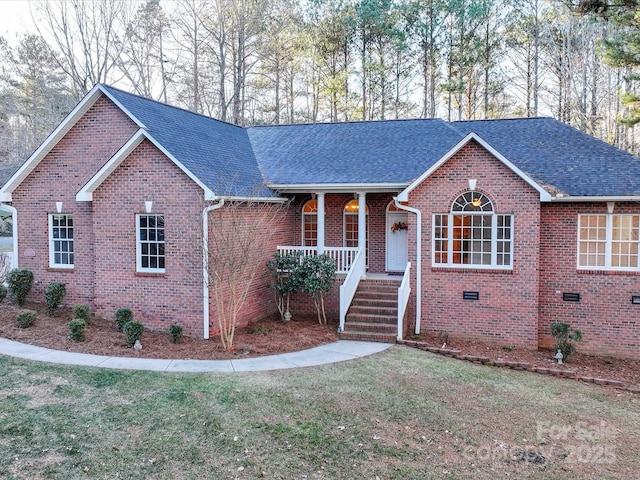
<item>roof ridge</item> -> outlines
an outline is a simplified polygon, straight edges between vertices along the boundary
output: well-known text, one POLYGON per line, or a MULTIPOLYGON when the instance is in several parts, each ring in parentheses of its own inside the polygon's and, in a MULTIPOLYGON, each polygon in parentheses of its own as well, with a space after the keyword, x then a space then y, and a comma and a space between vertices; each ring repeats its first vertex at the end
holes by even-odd
POLYGON ((373 120, 355 120, 341 121, 319 122, 310 122, 296 123, 278 124, 268 125, 270 124, 248 125, 245 127, 246 129, 261 128, 290 127, 315 126, 328 126, 341 125, 354 124, 358 125, 367 124, 395 123, 406 122, 441 122, 445 124, 448 122, 440 118, 408 118, 406 119, 395 119, 373 120))
POLYGON ((202 118, 242 129, 245 129, 245 127, 207 115, 174 105, 162 102, 158 100, 129 92, 123 90, 104 83, 100 83, 99 86, 108 90, 112 90, 130 97, 134 97, 149 102, 154 103, 163 107, 181 111, 195 116, 202 117, 202 118))

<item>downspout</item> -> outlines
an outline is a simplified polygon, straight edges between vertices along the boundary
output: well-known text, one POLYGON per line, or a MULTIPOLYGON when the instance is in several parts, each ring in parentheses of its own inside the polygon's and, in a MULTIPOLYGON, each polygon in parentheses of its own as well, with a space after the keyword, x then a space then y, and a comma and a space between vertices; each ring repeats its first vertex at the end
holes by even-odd
POLYGON ((208 238, 208 214, 212 211, 221 208, 224 204, 224 198, 219 199, 219 203, 205 207, 202 214, 203 238, 203 250, 202 254, 203 268, 203 339, 209 339, 209 322, 210 318, 209 303, 209 282, 208 261, 209 257, 208 238))
POLYGON ((399 209, 416 214, 416 291, 416 319, 414 333, 419 336, 420 332, 421 304, 421 278, 422 274, 421 261, 421 210, 403 205, 398 201, 397 197, 393 197, 395 206, 399 209))
POLYGON ((17 214, 17 210, 15 207, 8 205, 4 203, 0 203, 0 207, 9 211, 12 213, 12 227, 13 249, 13 255, 11 268, 18 268, 18 249, 17 214))

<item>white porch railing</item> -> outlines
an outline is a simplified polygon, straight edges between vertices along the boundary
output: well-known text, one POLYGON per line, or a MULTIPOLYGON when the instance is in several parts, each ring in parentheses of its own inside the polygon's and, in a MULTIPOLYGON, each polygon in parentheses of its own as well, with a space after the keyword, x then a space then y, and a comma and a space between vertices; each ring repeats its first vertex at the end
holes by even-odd
MULTIPOLYGON (((333 259, 336 264, 338 274, 347 274, 355 260, 356 256, 358 252, 358 248, 354 247, 324 247, 324 253, 333 259)), ((315 255, 317 254, 317 247, 313 246, 278 246, 277 251, 282 254, 298 253, 302 256, 315 255)))
POLYGON ((408 262, 404 272, 401 284, 398 289, 398 315, 397 322, 398 328, 397 339, 402 340, 404 330, 403 325, 405 315, 411 291, 410 284, 410 276, 411 262, 408 262))
POLYGON ((364 250, 359 250, 356 255, 351 267, 343 283, 340 287, 340 321, 339 332, 344 332, 344 325, 347 311, 358 287, 360 280, 366 273, 366 255, 364 254, 364 250))

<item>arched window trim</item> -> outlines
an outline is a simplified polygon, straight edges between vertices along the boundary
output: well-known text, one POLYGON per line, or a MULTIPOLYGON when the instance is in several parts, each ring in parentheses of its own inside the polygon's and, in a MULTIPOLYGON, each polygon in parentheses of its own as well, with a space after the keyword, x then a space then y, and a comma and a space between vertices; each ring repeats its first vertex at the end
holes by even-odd
POLYGON ((301 222, 302 233, 301 234, 303 246, 317 246, 318 222, 318 205, 316 199, 310 199, 302 205, 301 213, 302 217, 301 222), (306 210, 309 205, 309 209, 307 212, 306 210))
POLYGON ((488 196, 481 192, 474 190, 470 190, 458 196, 452 203, 448 214, 433 214, 432 255, 432 265, 440 267, 509 270, 513 268, 513 214, 496 214, 492 203, 488 196))

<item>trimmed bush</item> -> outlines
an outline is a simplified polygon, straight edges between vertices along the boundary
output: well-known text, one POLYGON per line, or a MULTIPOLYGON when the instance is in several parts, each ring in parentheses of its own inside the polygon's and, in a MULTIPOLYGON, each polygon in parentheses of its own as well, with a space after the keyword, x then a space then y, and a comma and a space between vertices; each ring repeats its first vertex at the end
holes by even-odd
POLYGON ((117 310, 115 316, 115 320, 118 331, 122 332, 125 324, 129 322, 133 321, 133 316, 132 311, 128 308, 122 308, 117 310))
POLYGON ((125 335, 127 344, 129 347, 133 347, 136 341, 141 339, 144 327, 140 322, 129 321, 123 325, 123 331, 125 335))
POLYGON ((576 351, 575 341, 576 343, 582 339, 582 332, 576 329, 572 329, 568 323, 562 322, 551 322, 551 332, 556 344, 556 350, 560 350, 563 355, 564 362, 576 351))
POLYGON ((17 326, 20 328, 27 328, 31 326, 35 320, 37 315, 37 312, 30 310, 23 310, 18 313, 17 318, 17 326))
POLYGON ((88 324, 90 320, 91 316, 91 311, 90 306, 86 305, 73 305, 73 311, 74 319, 83 319, 88 324))
POLYGON ((11 295, 20 306, 24 305, 28 294, 32 287, 33 283, 33 272, 27 269, 16 268, 11 270, 7 275, 6 280, 9 286, 9 290, 11 295))
POLYGON ((68 323, 69 333, 69 339, 76 342, 84 341, 85 335, 86 321, 81 318, 77 318, 72 320, 68 323))
POLYGON ((60 306, 66 294, 66 286, 64 283, 54 282, 48 285, 45 291, 45 298, 48 309, 49 316, 54 316, 56 311, 60 306))
POLYGON ((182 326, 176 324, 172 324, 169 328, 169 332, 173 343, 177 343, 181 338, 183 333, 183 329, 182 326))
POLYGON ((3 285, 0 284, 0 304, 5 299, 8 293, 8 292, 7 288, 3 285))

